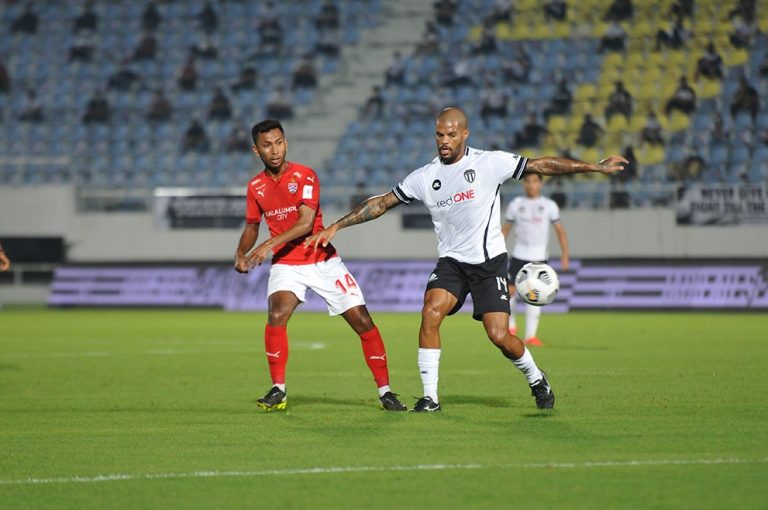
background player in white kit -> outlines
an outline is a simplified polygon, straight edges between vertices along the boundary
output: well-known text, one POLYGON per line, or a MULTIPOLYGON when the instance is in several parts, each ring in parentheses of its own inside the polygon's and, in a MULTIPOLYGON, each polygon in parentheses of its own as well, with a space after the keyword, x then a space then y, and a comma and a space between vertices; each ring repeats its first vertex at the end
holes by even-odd
MULTIPOLYGON (((515 318, 516 294, 514 282, 518 271, 528 262, 548 262, 549 226, 554 226, 561 250, 561 271, 567 271, 569 267, 569 250, 566 232, 561 222, 559 207, 554 201, 541 195, 542 175, 526 174, 522 181, 526 196, 514 198, 508 205, 505 215, 505 222, 502 228, 502 235, 507 238, 514 225, 515 241, 509 262, 508 275, 510 302, 509 330, 514 336, 517 332, 515 318)), ((524 344, 539 347, 542 343, 536 335, 542 307, 525 304, 526 316, 524 344)))
POLYGON ((430 212, 438 240, 439 260, 428 281, 424 299, 419 337, 418 365, 425 395, 416 402, 413 412, 441 411, 437 391, 441 341, 439 329, 443 319, 459 310, 468 294, 472 295, 474 306, 473 317, 482 322, 488 337, 499 349, 525 376, 539 408, 552 408, 556 399, 546 378, 521 340, 508 332, 509 303, 506 277, 507 259, 505 242, 501 233, 499 192, 501 183, 511 178, 520 179, 527 173, 554 175, 589 172, 614 173, 622 170, 627 161, 618 155, 594 164, 562 158, 546 157, 531 159, 507 152, 476 150, 465 145, 469 134, 467 116, 459 108, 446 108, 437 117, 435 134, 439 157, 411 173, 389 193, 369 198, 335 223, 307 238, 304 245, 317 247, 327 245, 339 229, 374 219, 396 206, 417 199, 421 200, 430 212))

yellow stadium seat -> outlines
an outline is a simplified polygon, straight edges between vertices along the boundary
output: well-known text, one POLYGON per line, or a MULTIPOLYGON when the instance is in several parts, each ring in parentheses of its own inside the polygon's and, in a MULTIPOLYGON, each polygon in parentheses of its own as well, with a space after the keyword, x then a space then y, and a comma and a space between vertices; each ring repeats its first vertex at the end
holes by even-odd
MULTIPOLYGON (((482 32, 482 28, 480 25, 476 25, 470 29, 468 36, 469 41, 477 41, 480 39, 482 32)), ((498 33, 497 36, 498 38, 498 33)))
POLYGON ((628 131, 633 132, 640 132, 645 125, 647 119, 646 115, 640 115, 639 112, 634 114, 631 119, 628 127, 628 131))
POLYGON ((595 85, 587 83, 579 86, 576 90, 574 94, 574 100, 581 100, 594 99, 597 95, 597 89, 595 85))
POLYGON ((571 28, 569 23, 565 22, 557 22, 552 25, 552 33, 555 38, 566 38, 570 37, 571 33, 571 28))
POLYGON ((674 111, 671 116, 669 120, 669 125, 668 129, 671 131, 682 131, 688 129, 690 126, 690 118, 686 115, 678 111, 674 111))
POLYGON ((712 98, 719 97, 722 89, 722 85, 720 81, 715 80, 701 79, 697 84, 697 96, 702 99, 707 98, 712 98))
POLYGON ((554 116, 550 116, 547 125, 547 129, 552 133, 560 133, 565 132, 567 128, 566 119, 565 117, 556 115, 552 115, 554 116))
POLYGON ((625 116, 620 114, 614 114, 609 118, 606 130, 609 133, 620 133, 624 131, 629 127, 629 123, 625 116))
POLYGON ((742 49, 733 49, 729 52, 725 52, 723 56, 723 60, 726 65, 731 67, 736 66, 741 66, 747 63, 749 56, 747 51, 742 49))
POLYGON ((512 38, 511 27, 509 23, 498 23, 496 26, 496 38, 499 40, 509 40, 512 38))

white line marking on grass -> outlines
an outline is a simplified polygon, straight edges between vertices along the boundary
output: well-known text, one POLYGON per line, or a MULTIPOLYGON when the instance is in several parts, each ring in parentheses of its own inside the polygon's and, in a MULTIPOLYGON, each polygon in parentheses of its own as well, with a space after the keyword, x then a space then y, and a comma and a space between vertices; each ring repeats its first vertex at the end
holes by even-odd
POLYGON ((0 479, 0 485, 28 485, 86 483, 144 480, 211 478, 238 477, 243 478, 277 476, 312 475, 379 472, 423 471, 496 469, 500 468, 511 469, 541 468, 546 469, 567 469, 616 467, 679 466, 753 464, 768 464, 768 458, 756 459, 718 458, 719 459, 651 460, 569 462, 562 463, 554 462, 503 464, 431 464, 415 465, 324 467, 259 470, 249 471, 198 471, 181 473, 102 474, 94 476, 77 476, 52 478, 0 479))

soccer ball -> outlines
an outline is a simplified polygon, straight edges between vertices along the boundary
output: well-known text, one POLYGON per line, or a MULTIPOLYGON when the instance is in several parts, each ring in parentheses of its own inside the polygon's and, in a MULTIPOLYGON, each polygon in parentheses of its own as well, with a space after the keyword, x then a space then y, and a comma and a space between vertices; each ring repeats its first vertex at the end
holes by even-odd
POLYGON ((560 288, 558 276, 554 269, 545 263, 537 262, 532 262, 524 265, 517 274, 515 280, 516 293, 527 303, 536 306, 543 306, 553 302, 560 288))

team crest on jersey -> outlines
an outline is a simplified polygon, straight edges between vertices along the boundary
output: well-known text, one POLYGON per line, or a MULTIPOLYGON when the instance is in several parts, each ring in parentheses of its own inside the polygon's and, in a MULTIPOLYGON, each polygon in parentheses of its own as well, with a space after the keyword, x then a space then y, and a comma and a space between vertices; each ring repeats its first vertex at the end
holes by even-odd
POLYGON ((439 190, 441 187, 441 181, 437 179, 433 181, 432 185, 432 189, 435 190, 439 190))
POLYGON ((476 171, 473 169, 469 169, 463 172, 463 174, 465 179, 468 183, 473 183, 476 177, 476 171))
POLYGON ((288 184, 288 190, 291 194, 295 194, 298 190, 298 184, 293 178, 288 184))

